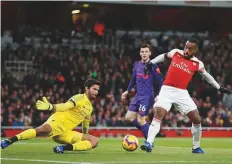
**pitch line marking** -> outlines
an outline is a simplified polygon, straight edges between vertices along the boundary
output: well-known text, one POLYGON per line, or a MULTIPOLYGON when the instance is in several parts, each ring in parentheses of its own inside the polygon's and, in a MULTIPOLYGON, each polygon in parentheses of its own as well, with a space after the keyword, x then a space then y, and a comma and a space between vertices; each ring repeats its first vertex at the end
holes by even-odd
MULTIPOLYGON (((217 163, 220 161, 182 161, 184 160, 178 161, 110 161, 94 162, 80 162, 64 161, 47 160, 30 159, 13 158, 1 158, 1 160, 10 161, 24 161, 31 162, 48 163, 52 163, 69 164, 122 164, 127 163, 125 164, 134 163, 217 163)), ((221 161, 220 162, 224 163, 229 161, 221 161)))

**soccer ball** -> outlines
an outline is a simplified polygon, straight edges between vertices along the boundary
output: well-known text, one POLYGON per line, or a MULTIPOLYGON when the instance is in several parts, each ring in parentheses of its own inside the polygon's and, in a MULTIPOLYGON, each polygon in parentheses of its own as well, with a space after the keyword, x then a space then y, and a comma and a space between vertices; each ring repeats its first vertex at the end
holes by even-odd
POLYGON ((122 147, 127 151, 134 151, 138 148, 139 144, 138 138, 136 136, 132 135, 127 135, 123 138, 122 143, 122 147))

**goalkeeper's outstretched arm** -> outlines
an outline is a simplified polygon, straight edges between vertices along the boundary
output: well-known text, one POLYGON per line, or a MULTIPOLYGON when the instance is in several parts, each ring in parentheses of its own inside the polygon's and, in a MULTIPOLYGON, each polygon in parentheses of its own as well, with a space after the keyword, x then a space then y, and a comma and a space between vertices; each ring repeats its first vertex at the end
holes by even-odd
POLYGON ((69 99, 66 103, 54 104, 53 105, 53 110, 56 112, 61 112, 74 108, 74 106, 73 101, 72 103, 69 99))
POLYGON ((74 103, 71 101, 70 100, 65 103, 55 104, 53 104, 49 103, 47 99, 45 98, 47 97, 43 97, 42 100, 41 102, 41 100, 37 100, 36 104, 36 108, 39 110, 50 110, 50 111, 52 110, 56 112, 62 112, 67 110, 70 109, 74 108, 74 103))

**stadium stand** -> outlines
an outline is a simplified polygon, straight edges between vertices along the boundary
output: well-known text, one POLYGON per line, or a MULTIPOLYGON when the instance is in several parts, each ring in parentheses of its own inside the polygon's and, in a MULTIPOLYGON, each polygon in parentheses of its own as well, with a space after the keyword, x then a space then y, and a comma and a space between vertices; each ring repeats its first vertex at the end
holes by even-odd
MULTIPOLYGON (((70 33, 60 31, 56 29, 35 28, 28 26, 23 26, 17 31, 4 31, 2 38, 2 71, 1 96, 2 100, 1 107, 1 126, 40 126, 49 116, 50 112, 39 112, 35 110, 35 101, 45 95, 49 99, 51 103, 58 103, 66 101, 71 95, 82 92, 83 86, 83 81, 88 77, 96 78, 104 82, 101 88, 99 97, 94 105, 94 112, 91 119, 91 126, 103 127, 107 126, 112 127, 131 126, 125 122, 124 118, 130 100, 133 96, 135 92, 131 92, 127 102, 121 102, 120 97, 121 93, 126 89, 131 75, 133 63, 139 59, 138 48, 141 43, 150 43, 153 47, 153 57, 154 57, 173 48, 183 48, 185 42, 187 38, 193 35, 200 39, 200 52, 197 57, 203 61, 208 72, 213 75, 220 85, 231 88, 232 84, 232 34, 227 34, 219 36, 208 32, 203 33, 179 32, 170 31, 166 32, 158 31, 143 31, 136 30, 132 31, 122 30, 113 31, 108 29, 100 41, 96 37, 87 32, 78 32, 71 36, 70 33)), ((232 127, 232 95, 221 95, 214 89, 205 83, 199 83, 203 80, 197 74, 188 89, 192 97, 198 106, 202 119, 203 126, 208 127, 232 127)), ((183 116, 173 108, 163 121, 163 127, 182 127, 191 126, 188 118, 183 116)), ((168 63, 160 65, 164 77, 166 72, 168 63)), ((148 120, 154 115, 151 110, 148 120)))

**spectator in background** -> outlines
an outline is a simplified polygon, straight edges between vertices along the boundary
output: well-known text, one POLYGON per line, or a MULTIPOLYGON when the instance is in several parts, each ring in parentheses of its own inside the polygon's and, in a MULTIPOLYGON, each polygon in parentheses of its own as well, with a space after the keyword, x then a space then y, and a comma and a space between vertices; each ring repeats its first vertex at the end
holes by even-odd
POLYGON ((35 84, 36 86, 37 80, 36 73, 32 71, 28 71, 30 72, 25 76, 23 80, 23 84, 24 84, 29 88, 34 88, 35 84))
POLYGON ((94 35, 95 35, 97 40, 97 44, 101 43, 102 39, 105 29, 105 25, 103 21, 97 20, 94 25, 94 35))
MULTIPOLYGON (((232 94, 228 95, 229 94, 224 94, 223 97, 222 101, 223 105, 230 109, 232 112, 232 94)), ((231 85, 227 85, 227 89, 230 89, 231 91, 231 85)))

